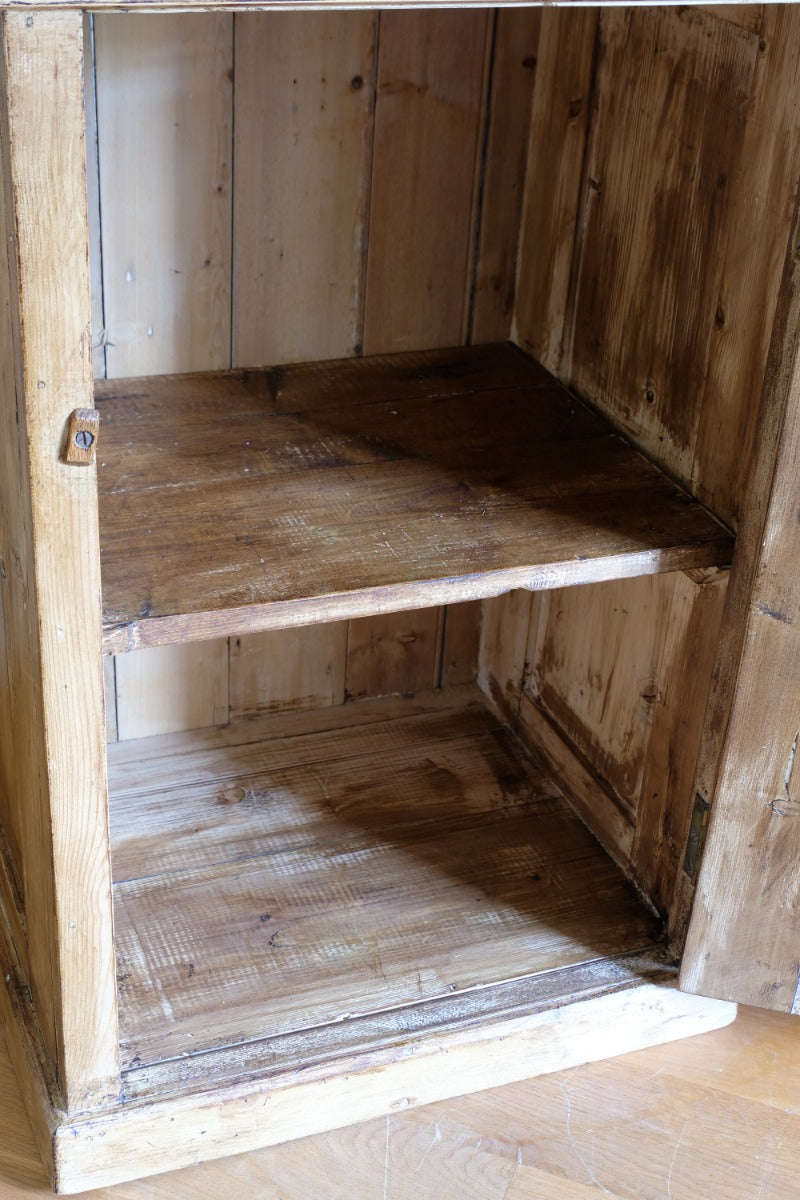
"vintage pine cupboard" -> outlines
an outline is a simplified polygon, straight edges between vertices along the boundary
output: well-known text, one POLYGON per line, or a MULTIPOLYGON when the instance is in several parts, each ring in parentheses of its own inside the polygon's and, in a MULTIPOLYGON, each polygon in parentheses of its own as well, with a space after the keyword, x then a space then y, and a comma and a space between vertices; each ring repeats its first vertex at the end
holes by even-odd
POLYGON ((0 129, 3 216, 0 429, 0 948, 4 1025, 56 1188, 78 1190, 264 1144, 726 1022, 736 1001, 797 1010, 800 674, 800 546, 797 202, 800 176, 800 9, 789 6, 389 9, 235 11, 234 6, 129 4, 125 14, 53 3, 3 5, 0 129))

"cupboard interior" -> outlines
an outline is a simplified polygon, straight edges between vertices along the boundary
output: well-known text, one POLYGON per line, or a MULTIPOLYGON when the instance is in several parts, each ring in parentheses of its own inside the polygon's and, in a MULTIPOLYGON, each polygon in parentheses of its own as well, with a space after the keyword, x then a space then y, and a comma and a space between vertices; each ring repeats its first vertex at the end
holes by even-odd
MULTIPOLYGON (((96 374, 135 405, 136 388, 110 382, 513 342, 602 415, 730 529, 737 527, 771 320, 794 195, 778 142, 760 139, 766 121, 787 108, 781 30, 791 13, 725 10, 507 10, 95 16, 87 25, 87 106, 96 374), (770 221, 754 218, 754 199, 770 206, 770 221)), ((454 587, 446 605, 417 605, 285 628, 259 627, 206 641, 186 631, 105 659, 123 1061, 128 1068, 185 1053, 202 1023, 208 1049, 557 969, 681 942, 692 893, 683 858, 695 800, 694 776, 725 591, 725 551, 659 574, 474 598, 454 587), (213 897, 228 897, 244 921, 231 952, 252 963, 254 940, 268 948, 233 1014, 210 998, 224 970, 225 923, 189 956, 213 897), (262 797, 282 793, 266 769, 279 771, 295 809, 274 805, 285 885, 280 929, 269 908, 247 845, 273 843, 262 797), (306 738, 382 767, 377 776, 334 767, 346 829, 320 805, 331 785, 309 757, 283 765, 284 746, 306 738), (385 858, 394 898, 407 886, 406 924, 386 932, 385 898, 367 860, 385 858), (473 902, 498 930, 495 956, 454 930, 473 902), (558 823, 566 857, 536 866, 548 820, 558 823), (176 873, 185 885, 185 928, 168 929, 176 873), (494 848, 478 873, 464 847, 470 820, 471 838, 494 848), (586 837, 584 822, 645 898, 641 899, 586 837), (386 791, 383 769, 397 754, 404 791, 386 791), (337 918, 369 912, 336 931, 322 920, 335 894, 337 918), (259 758, 256 784, 226 763, 259 758), (276 983, 275 962, 288 926, 289 965, 276 983), (411 948, 422 929, 433 954, 421 965, 411 948), (430 910, 407 901, 421 872, 430 910), (306 858, 315 820, 325 855, 306 858), (326 975, 319 963, 338 936, 338 958, 326 975), (555 908, 534 912, 545 879, 555 908), (128 786, 133 767, 160 785, 128 786), (179 779, 191 760, 202 764, 183 791, 179 779)), ((230 400, 223 392, 214 403, 224 438, 230 400)), ((103 458, 100 466, 113 478, 126 464, 103 458)))

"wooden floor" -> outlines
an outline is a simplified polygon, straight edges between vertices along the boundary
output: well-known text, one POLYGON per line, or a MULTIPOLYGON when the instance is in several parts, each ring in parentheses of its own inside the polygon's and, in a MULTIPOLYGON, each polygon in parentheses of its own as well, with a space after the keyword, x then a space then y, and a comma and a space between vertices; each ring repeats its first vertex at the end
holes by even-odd
MULTIPOLYGON (((604 1195, 629 1200, 797 1200, 800 1159, 800 1019, 743 1008, 734 1024, 714 1033, 436 1105, 255 1153, 91 1193, 97 1200, 200 1200, 226 1195, 251 1200, 587 1200, 604 1195)), ((1 1038, 0 1042, 0 1200, 36 1200, 49 1194, 1 1038)))

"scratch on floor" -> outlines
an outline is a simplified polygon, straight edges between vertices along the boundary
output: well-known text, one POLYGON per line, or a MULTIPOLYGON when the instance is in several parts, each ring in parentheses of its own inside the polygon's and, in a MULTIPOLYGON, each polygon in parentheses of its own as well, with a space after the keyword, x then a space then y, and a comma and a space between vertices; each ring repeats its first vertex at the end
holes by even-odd
POLYGON ((432 1140, 422 1157, 416 1169, 417 1172, 422 1168, 426 1160, 432 1149, 442 1141, 442 1137, 439 1125, 436 1123, 434 1127, 434 1132, 432 1140))
POLYGON ((391 1117, 387 1115, 386 1120, 385 1160, 384 1165, 383 1196, 383 1200, 387 1200, 388 1190, 388 1176, 389 1154, 389 1141, 391 1117))
POLYGON ((604 1193, 613 1196, 612 1192, 598 1179, 584 1157, 574 1140, 571 1126, 572 1106, 570 1098, 567 1092, 567 1084, 562 1079, 559 1084, 566 1106, 566 1132, 570 1149, 576 1158, 586 1171, 592 1184, 597 1187, 604 1193))
POLYGON ((672 1193, 671 1183, 674 1166, 683 1140, 684 1135, 690 1123, 691 1117, 687 1117, 684 1121, 670 1161, 666 1182, 666 1200, 673 1200, 672 1193))

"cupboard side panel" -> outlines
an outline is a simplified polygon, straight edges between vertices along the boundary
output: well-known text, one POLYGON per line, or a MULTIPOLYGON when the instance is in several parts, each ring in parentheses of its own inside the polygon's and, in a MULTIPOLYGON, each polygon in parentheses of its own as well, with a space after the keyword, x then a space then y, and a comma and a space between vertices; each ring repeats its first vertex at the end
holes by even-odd
POLYGON ((711 807, 711 818, 681 973, 681 986, 687 990, 729 996, 740 1002, 793 1012, 800 1012, 800 911, 797 864, 800 853, 798 745, 800 741, 800 607, 795 570, 800 549, 800 525, 797 518, 797 481, 800 464, 800 269, 797 254, 797 206, 785 254, 782 284, 766 374, 758 433, 759 454, 753 461, 744 519, 736 548, 712 694, 707 713, 697 783, 698 793, 711 807))
MULTIPOLYGON (((656 461, 696 491, 703 474, 695 459, 706 402, 715 390, 714 367, 722 343, 737 356, 740 386, 752 367, 738 350, 737 316, 754 306, 750 276, 740 267, 744 241, 765 239, 749 213, 747 238, 741 236, 739 208, 765 186, 746 155, 753 122, 759 123, 758 91, 763 79, 759 35, 698 10, 682 9, 620 9, 601 12, 594 100, 574 269, 575 289, 568 320, 561 377, 596 403, 656 461)), ((730 371, 725 389, 726 422, 737 424, 737 408, 752 408, 752 387, 731 387, 730 371)), ((721 517, 732 520, 731 504, 704 492, 721 517)))
POLYGON ((89 276, 81 14, 5 14, 0 85, 5 209, 12 253, 9 268, 10 357, 14 371, 4 409, 4 420, 13 424, 4 454, 3 486, 17 485, 16 495, 7 495, 12 555, 3 568, 14 576, 2 608, 20 638, 8 678, 15 745, 12 765, 6 762, 17 812, 32 995, 66 1108, 89 1107, 115 1094, 118 1071, 115 972, 112 932, 105 765, 99 562, 95 468, 67 466, 62 460, 66 427, 73 408, 92 406, 90 329, 91 293, 89 276))
MULTIPOLYGON (((230 363, 233 17, 221 14, 157 15, 101 14, 94 18, 101 236, 95 252, 101 255, 105 353, 109 378, 229 367, 230 363)), ((115 705, 119 738, 189 728, 226 719, 228 677, 226 640, 202 647, 176 646, 147 651, 146 656, 117 660, 115 705)))

